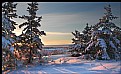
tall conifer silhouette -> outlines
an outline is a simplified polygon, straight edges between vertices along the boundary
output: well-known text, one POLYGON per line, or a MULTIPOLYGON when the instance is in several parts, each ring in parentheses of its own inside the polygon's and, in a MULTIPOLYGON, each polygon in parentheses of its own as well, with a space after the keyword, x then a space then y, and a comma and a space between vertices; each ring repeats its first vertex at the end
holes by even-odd
POLYGON ((21 43, 25 46, 27 46, 26 49, 28 49, 29 53, 30 51, 28 63, 31 63, 32 61, 32 53, 33 55, 36 51, 37 53, 37 50, 41 50, 42 48, 43 42, 42 44, 41 40, 39 36, 44 35, 46 35, 44 31, 38 31, 40 30, 36 27, 40 27, 41 26, 39 22, 41 21, 42 17, 43 16, 38 17, 36 14, 36 12, 38 9, 37 5, 39 4, 36 2, 31 2, 33 3, 28 3, 28 6, 27 11, 29 12, 29 16, 23 15, 24 16, 19 16, 19 18, 26 20, 27 20, 27 21, 19 25, 19 28, 26 26, 23 30, 21 36, 20 34, 21 39, 21 43))

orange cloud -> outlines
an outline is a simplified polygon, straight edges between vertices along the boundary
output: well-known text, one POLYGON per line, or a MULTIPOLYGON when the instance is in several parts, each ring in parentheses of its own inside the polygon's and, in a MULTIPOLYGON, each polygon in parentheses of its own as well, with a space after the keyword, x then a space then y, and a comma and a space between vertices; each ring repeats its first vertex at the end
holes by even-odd
POLYGON ((71 40, 48 40, 44 39, 46 40, 42 41, 44 45, 60 45, 67 44, 71 44, 72 43, 71 40))
POLYGON ((51 35, 49 34, 54 35, 71 35, 71 33, 67 33, 57 32, 46 32, 47 35, 51 35))
MULTIPOLYGON (((42 36, 41 39, 44 45, 57 45, 70 44, 72 43, 71 40, 72 37, 70 36, 72 36, 71 33, 67 33, 57 32, 46 32, 47 35, 46 36, 42 36)), ((22 30, 20 29, 16 29, 15 28, 14 33, 16 33, 17 36, 21 34, 22 32, 22 30)))

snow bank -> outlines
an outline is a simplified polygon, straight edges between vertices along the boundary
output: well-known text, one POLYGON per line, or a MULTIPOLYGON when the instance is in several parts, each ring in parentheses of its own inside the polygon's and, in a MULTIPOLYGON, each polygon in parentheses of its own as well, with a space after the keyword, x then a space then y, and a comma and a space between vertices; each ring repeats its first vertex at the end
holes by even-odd
POLYGON ((102 61, 98 60, 92 61, 86 60, 82 60, 75 57, 65 57, 65 59, 69 59, 66 63, 59 63, 59 60, 62 59, 62 62, 64 61, 62 57, 60 58, 59 59, 55 61, 55 64, 43 65, 39 65, 31 67, 21 68, 20 69, 9 72, 9 74, 18 74, 16 73, 25 74, 25 73, 32 74, 39 74, 37 73, 42 74, 120 74, 121 71, 120 70, 121 67, 120 64, 121 66, 120 62, 116 61, 102 61), (57 63, 59 64, 56 64, 57 63))
POLYGON ((90 70, 92 70, 97 71, 95 70, 100 71, 98 70, 102 71, 100 70, 105 71, 103 70, 107 71, 105 70, 112 72, 110 71, 115 72, 120 72, 120 67, 121 69, 120 62, 112 62, 114 61, 107 62, 109 61, 105 62, 104 61, 102 62, 96 63, 95 66, 89 69, 90 70), (96 66, 97 63, 99 65, 96 66))

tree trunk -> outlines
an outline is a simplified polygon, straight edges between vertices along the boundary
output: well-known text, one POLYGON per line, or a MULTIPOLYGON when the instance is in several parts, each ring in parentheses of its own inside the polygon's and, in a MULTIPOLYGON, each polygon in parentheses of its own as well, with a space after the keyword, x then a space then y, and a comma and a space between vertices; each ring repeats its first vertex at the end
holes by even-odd
MULTIPOLYGON (((31 37, 30 48, 30 55, 28 63, 32 63, 32 33, 31 33, 31 37)), ((32 21, 30 21, 31 28, 31 32, 32 32, 32 21)))
POLYGON ((32 50, 31 52, 32 48, 30 48, 30 53, 28 63, 32 63, 32 50))

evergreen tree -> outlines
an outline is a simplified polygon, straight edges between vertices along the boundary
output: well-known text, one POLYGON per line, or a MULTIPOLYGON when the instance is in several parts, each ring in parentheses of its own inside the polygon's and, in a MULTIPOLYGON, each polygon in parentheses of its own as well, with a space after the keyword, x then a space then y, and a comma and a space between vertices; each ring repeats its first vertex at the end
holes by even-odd
POLYGON ((91 36, 91 30, 92 26, 90 27, 89 28, 88 24, 87 22, 86 26, 82 32, 84 36, 83 41, 84 39, 84 43, 86 43, 90 40, 91 36))
POLYGON ((102 19, 98 19, 100 20, 99 23, 95 24, 97 25, 92 26, 92 34, 91 39, 88 44, 88 47, 85 49, 90 52, 93 51, 95 51, 95 53, 93 53, 95 56, 95 58, 102 59, 119 59, 119 49, 121 46, 121 41, 119 37, 116 37, 118 36, 114 33, 119 33, 120 36, 121 32, 121 28, 118 27, 113 23, 112 22, 113 19, 117 19, 119 17, 113 16, 115 15, 112 15, 111 11, 111 7, 110 5, 106 7, 103 8, 106 10, 106 13, 103 14, 105 14, 102 19), (99 55, 100 54, 102 55, 99 55))
MULTIPOLYGON (((72 39, 74 44, 72 49, 73 49, 74 52, 76 48, 77 49, 82 49, 81 45, 82 47, 82 44, 85 48, 84 53, 85 54, 91 55, 87 57, 91 57, 89 58, 93 59, 91 58, 96 59, 121 59, 120 54, 121 56, 120 52, 121 54, 121 28, 115 25, 112 21, 114 19, 115 19, 119 18, 113 15, 112 16, 111 7, 110 5, 106 7, 103 8, 106 10, 106 13, 103 13, 106 15, 102 16, 104 17, 98 20, 100 20, 99 23, 96 24, 96 25, 89 27, 87 22, 87 25, 82 32, 84 34, 80 34, 80 32, 76 31, 75 32, 77 33, 73 33, 72 31, 72 34, 76 37, 72 39), (81 47, 76 47, 78 45, 81 47)), ((76 51, 77 53, 80 51, 76 51)))
POLYGON ((29 54, 29 58, 28 63, 32 63, 32 55, 36 52, 39 50, 37 49, 41 50, 42 49, 42 45, 43 45, 40 38, 39 37, 39 36, 44 35, 46 35, 44 31, 39 31, 37 27, 40 27, 41 26, 39 22, 41 21, 42 17, 43 16, 38 17, 37 15, 36 17, 36 12, 38 9, 37 5, 39 4, 36 2, 31 2, 33 3, 28 3, 29 7, 28 5, 27 11, 29 12, 29 16, 23 15, 24 16, 19 16, 19 18, 26 20, 28 21, 26 22, 25 22, 19 25, 19 29, 20 28, 24 26, 26 26, 23 30, 21 36, 20 34, 21 42, 23 45, 24 47, 25 45, 27 50, 28 49, 29 54))
POLYGON ((72 34, 73 34, 75 38, 72 39, 73 42, 71 43, 75 43, 70 47, 72 49, 71 52, 81 53, 85 53, 85 50, 83 49, 85 49, 87 45, 86 45, 91 38, 91 30, 92 26, 90 27, 89 28, 88 24, 87 22, 86 26, 82 32, 81 34, 79 31, 75 30, 75 33, 72 32, 72 34))
POLYGON ((17 18, 16 11, 15 9, 17 4, 13 4, 13 2, 6 2, 2 4, 2 36, 3 36, 9 40, 11 42, 12 42, 11 38, 12 40, 11 35, 11 34, 15 34, 13 33, 11 32, 14 31, 14 29, 16 29, 14 25, 17 25, 15 21, 12 20, 12 18, 17 18))
POLYGON ((83 52, 84 48, 84 43, 83 45, 84 41, 83 37, 84 39, 84 37, 85 36, 78 31, 76 29, 74 34, 74 32, 71 33, 75 36, 74 37, 72 40, 73 42, 71 43, 75 43, 71 46, 69 47, 71 48, 70 52, 72 52, 72 56, 76 56, 81 55, 79 53, 83 52))
POLYGON ((12 45, 15 41, 13 38, 13 36, 11 35, 15 34, 11 32, 15 30, 13 29, 16 29, 14 25, 17 25, 15 21, 12 20, 12 18, 17 18, 16 10, 15 9, 17 4, 15 4, 12 2, 3 2, 2 5, 2 67, 4 70, 8 68, 9 67, 10 68, 14 66, 15 66, 15 58, 12 52, 14 49, 12 45))

